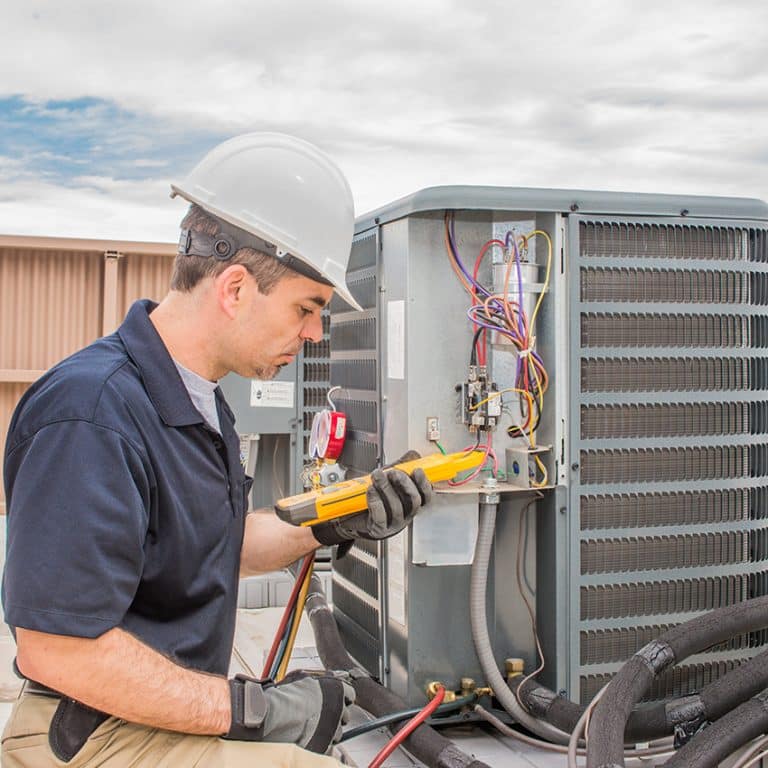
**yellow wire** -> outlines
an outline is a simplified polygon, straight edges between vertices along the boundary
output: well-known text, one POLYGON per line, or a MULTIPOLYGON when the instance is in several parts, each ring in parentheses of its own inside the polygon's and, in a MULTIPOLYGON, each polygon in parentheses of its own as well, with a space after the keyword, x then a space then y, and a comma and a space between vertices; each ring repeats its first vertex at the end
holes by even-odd
POLYGON ((297 598, 295 617, 281 663, 276 674, 276 682, 281 681, 285 676, 295 642, 300 622, 302 618, 314 566, 310 566, 299 594, 297 598))
POLYGON ((543 392, 540 379, 537 374, 535 365, 531 365, 530 368, 536 383, 538 395, 539 405, 540 412, 543 410, 543 392))
POLYGON ((540 236, 546 239, 548 247, 547 264, 544 284, 532 314, 529 326, 532 330, 535 326, 535 320, 547 289, 550 281, 551 267, 553 252, 553 247, 551 239, 547 233, 541 230, 535 230, 523 238, 526 244, 528 239, 535 236, 540 236))
MULTIPOLYGON (((535 434, 532 428, 532 414, 534 405, 533 398, 529 391, 513 387, 510 387, 493 393, 473 406, 470 407, 469 410, 474 410, 489 401, 509 392, 513 392, 524 395, 528 401, 529 411, 529 425, 530 429, 527 433, 523 430, 524 434, 528 434, 530 445, 535 448, 535 434)), ((514 425, 519 428, 519 425, 514 425)))
MULTIPOLYGON (((507 388, 494 393, 470 408, 470 410, 474 410, 492 399, 499 397, 505 393, 510 392, 515 392, 524 395, 528 401, 529 409, 529 414, 532 414, 534 403, 530 392, 517 388, 507 388)), ((548 473, 546 467, 537 454, 533 454, 533 459, 542 475, 543 479, 539 482, 532 482, 531 485, 538 488, 546 486, 548 481, 548 473)), ((535 432, 530 424, 530 429, 527 433, 531 449, 536 447, 536 443, 535 432)))
POLYGON ((542 482, 532 482, 532 486, 537 488, 542 487, 547 485, 548 479, 548 475, 546 467, 540 459, 538 455, 534 455, 535 462, 543 476, 542 482))
MULTIPOLYGON (((528 401, 529 411, 529 426, 532 426, 532 415, 534 403, 532 395, 526 390, 513 387, 509 387, 493 393, 473 406, 470 407, 469 410, 474 410, 493 399, 499 397, 508 392, 513 392, 524 395, 528 401)), ((532 428, 528 433, 532 447, 535 447, 535 438, 532 428)))

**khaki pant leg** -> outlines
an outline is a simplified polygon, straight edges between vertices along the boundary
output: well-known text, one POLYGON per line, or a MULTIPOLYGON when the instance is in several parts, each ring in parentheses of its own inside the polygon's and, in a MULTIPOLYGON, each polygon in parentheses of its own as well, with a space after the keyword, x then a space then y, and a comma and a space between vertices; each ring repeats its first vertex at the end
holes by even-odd
POLYGON ((260 766, 279 768, 337 768, 340 764, 333 758, 318 755, 288 744, 280 744, 228 741, 216 737, 187 735, 139 726, 112 717, 99 726, 80 751, 69 763, 60 762, 52 752, 48 743, 48 729, 59 700, 34 694, 23 693, 17 701, 2 736, 2 768, 49 768, 54 765, 72 768, 194 768, 255 768, 260 766))

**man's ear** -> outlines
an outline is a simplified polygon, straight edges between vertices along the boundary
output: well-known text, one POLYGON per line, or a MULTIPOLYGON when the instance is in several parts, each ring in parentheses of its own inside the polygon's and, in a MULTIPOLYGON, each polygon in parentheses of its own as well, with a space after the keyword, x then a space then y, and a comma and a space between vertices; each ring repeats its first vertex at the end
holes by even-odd
POLYGON ((228 317, 234 317, 243 301, 243 290, 246 286, 247 280, 249 274, 246 268, 241 264, 233 264, 216 276, 214 283, 216 296, 220 307, 228 317))

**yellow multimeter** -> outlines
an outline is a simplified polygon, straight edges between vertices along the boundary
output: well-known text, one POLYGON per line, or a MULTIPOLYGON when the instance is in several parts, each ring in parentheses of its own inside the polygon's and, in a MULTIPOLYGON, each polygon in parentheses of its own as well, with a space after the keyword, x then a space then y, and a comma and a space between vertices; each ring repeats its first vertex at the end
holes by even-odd
MULTIPOLYGON (((300 494, 279 500, 275 506, 278 516, 284 521, 295 525, 308 526, 345 516, 361 512, 367 509, 366 492, 371 483, 370 474, 362 477, 341 482, 321 489, 300 494)), ((418 468, 422 469, 431 483, 452 479, 460 472, 477 468, 484 460, 486 456, 485 451, 473 450, 474 451, 445 454, 436 453, 425 457, 397 464, 393 467, 409 473, 418 468)))

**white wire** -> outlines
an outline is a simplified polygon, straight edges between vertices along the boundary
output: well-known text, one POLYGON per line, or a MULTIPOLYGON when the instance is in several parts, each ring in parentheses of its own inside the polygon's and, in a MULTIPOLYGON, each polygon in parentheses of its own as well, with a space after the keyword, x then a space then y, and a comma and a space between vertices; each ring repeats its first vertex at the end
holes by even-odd
POLYGON ((336 411, 337 409, 331 397, 332 393, 343 390, 341 386, 334 386, 328 390, 327 396, 327 401, 332 411, 336 411))
POLYGON ((743 753, 733 764, 730 768, 747 768, 754 765, 768 755, 768 736, 762 736, 745 749, 743 753))
MULTIPOLYGON (((565 755, 569 751, 565 745, 556 744, 526 735, 511 728, 490 712, 479 705, 474 705, 474 712, 484 720, 494 726, 498 731, 504 735, 526 744, 543 750, 565 755)), ((642 765, 646 765, 649 758, 671 754, 674 751, 670 740, 665 740, 665 743, 639 750, 625 750, 625 761, 639 761, 642 765)), ((578 747, 577 753, 579 757, 587 756, 584 747, 578 747)))
MULTIPOLYGON (((757 763, 763 759, 763 758, 768 756, 768 749, 765 749, 756 755, 746 763, 740 763, 738 768, 749 768, 757 763)), ((735 764, 732 768, 736 768, 735 764)))

